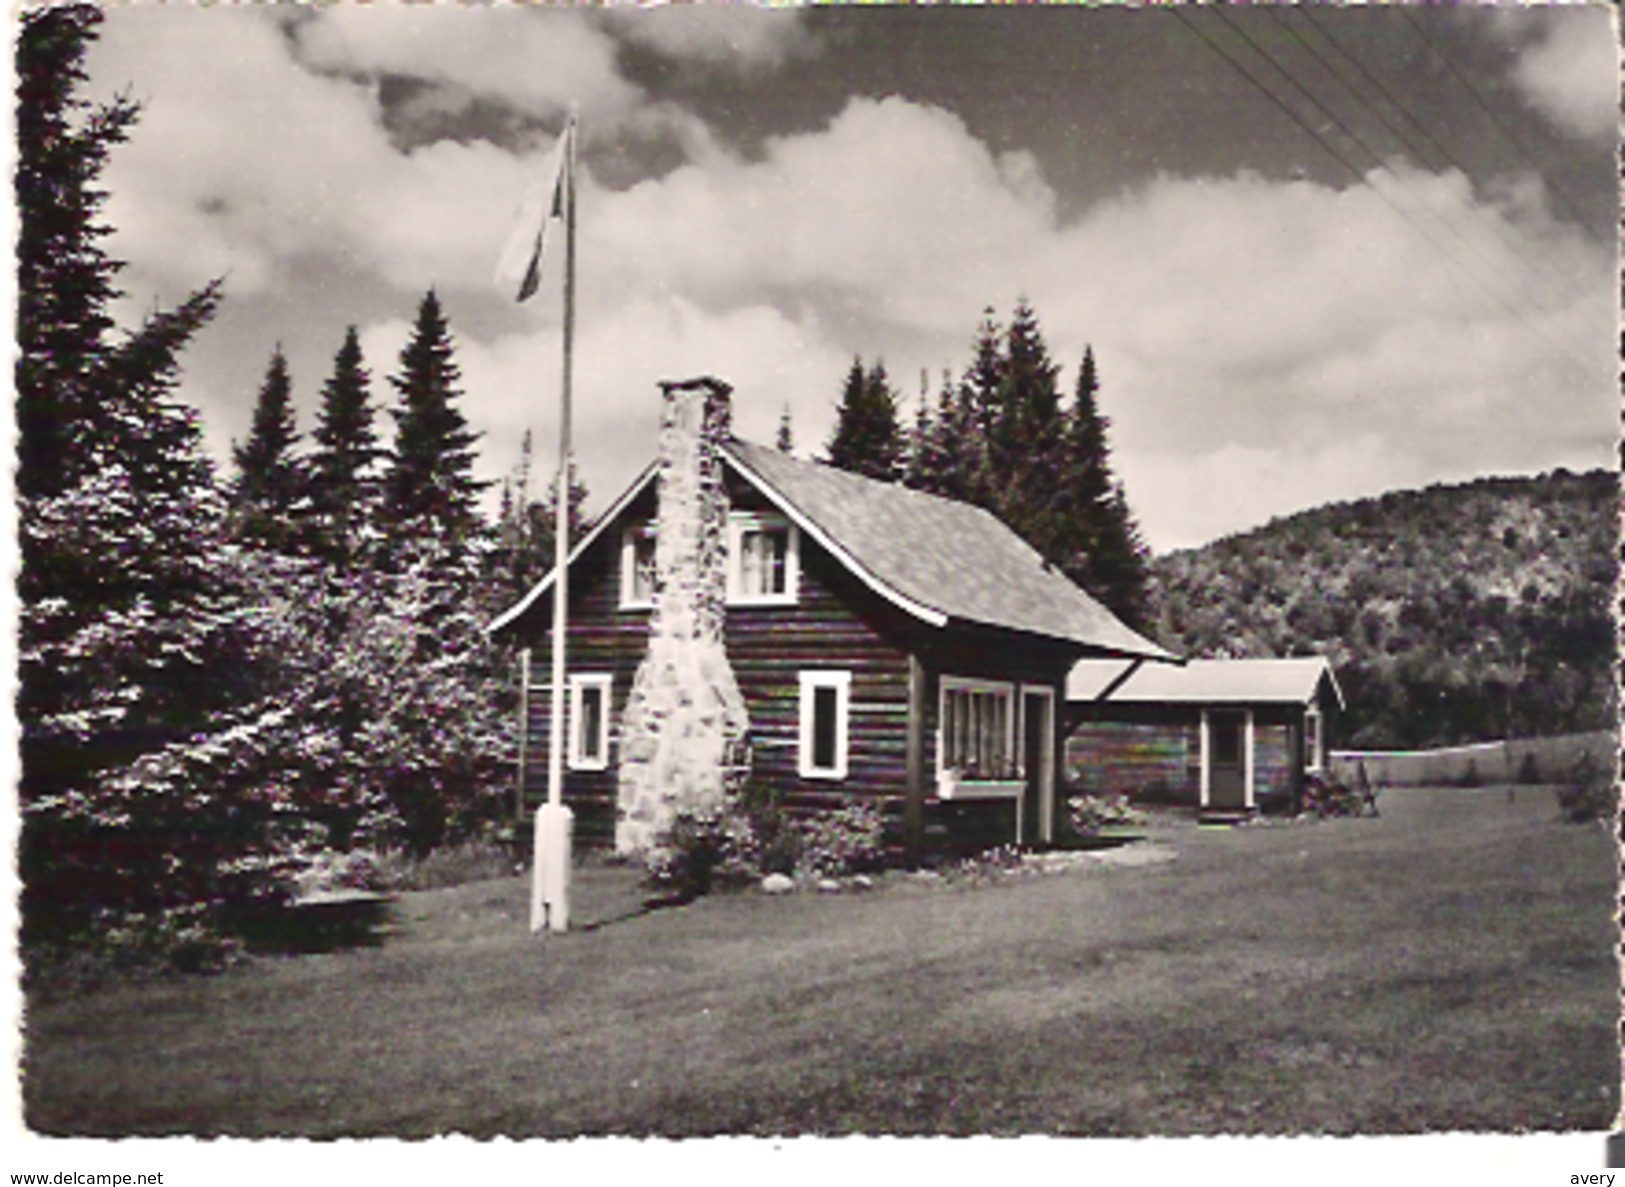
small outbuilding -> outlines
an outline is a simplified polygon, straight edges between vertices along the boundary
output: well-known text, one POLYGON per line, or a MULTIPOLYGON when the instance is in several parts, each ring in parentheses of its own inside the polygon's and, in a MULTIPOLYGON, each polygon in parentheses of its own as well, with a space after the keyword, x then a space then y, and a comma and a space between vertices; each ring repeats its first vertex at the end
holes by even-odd
POLYGON ((1328 660, 1317 656, 1293 658, 1192 660, 1182 666, 1087 658, 1074 663, 1067 682, 1065 768, 1071 789, 1096 794, 1128 793, 1144 800, 1186 804, 1213 813, 1249 813, 1267 806, 1299 806, 1305 779, 1326 769, 1328 725, 1343 708, 1343 696, 1328 660))

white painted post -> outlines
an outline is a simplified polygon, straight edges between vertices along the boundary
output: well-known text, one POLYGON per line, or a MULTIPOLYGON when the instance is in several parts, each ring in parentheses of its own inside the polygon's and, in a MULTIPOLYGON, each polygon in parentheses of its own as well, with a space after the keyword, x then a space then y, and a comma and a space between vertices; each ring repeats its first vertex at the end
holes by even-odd
POLYGON ((1250 707, 1246 712, 1244 734, 1244 806, 1250 811, 1255 807, 1254 774, 1255 754, 1254 756, 1255 737, 1254 712, 1250 707))
POLYGON ((1207 808, 1210 800, 1210 776, 1211 748, 1209 711, 1205 708, 1201 710, 1200 725, 1200 760, 1199 803, 1201 808, 1207 808))

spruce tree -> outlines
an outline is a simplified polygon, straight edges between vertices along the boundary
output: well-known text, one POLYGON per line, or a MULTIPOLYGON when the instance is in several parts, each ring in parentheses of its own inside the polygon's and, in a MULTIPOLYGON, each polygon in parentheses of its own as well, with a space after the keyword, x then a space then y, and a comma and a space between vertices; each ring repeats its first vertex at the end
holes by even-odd
POLYGON ((897 415, 897 397, 890 385, 883 363, 877 362, 865 372, 861 358, 855 358, 844 385, 837 411, 837 423, 826 449, 828 463, 837 467, 884 481, 894 481, 900 476, 904 442, 897 415))
POLYGON ((1112 475, 1107 434, 1110 422, 1098 409, 1099 378, 1092 349, 1087 348, 1080 367, 1073 404, 1067 419, 1061 510, 1060 564, 1064 571, 1129 625, 1144 628, 1149 621, 1148 554, 1119 482, 1112 475))
MULTIPOLYGON (((554 542, 556 533, 557 475, 550 483, 545 499, 538 501, 531 494, 532 466, 532 436, 527 429, 521 443, 521 456, 513 474, 504 483, 503 505, 497 532, 497 578, 500 586, 514 597, 528 590, 555 564, 554 542)), ((585 534, 587 524, 584 509, 588 493, 572 461, 567 525, 571 547, 585 534)))
POLYGON ((400 372, 389 379, 402 401, 400 408, 391 410, 396 422, 396 435, 385 483, 382 517, 393 547, 412 540, 433 542, 455 548, 471 540, 481 523, 475 500, 486 485, 472 477, 477 435, 471 432, 458 405, 460 377, 447 324, 436 293, 431 288, 422 301, 412 335, 400 356, 400 372))
POLYGON ((985 448, 1000 421, 1008 359, 1004 346, 1003 333, 992 308, 987 307, 977 330, 973 347, 973 360, 962 381, 960 402, 964 413, 972 423, 965 427, 976 434, 978 448, 985 448))
POLYGON ((25 497, 60 493, 83 475, 87 463, 81 455, 87 419, 97 411, 91 389, 105 361, 119 263, 108 258, 100 244, 111 229, 97 221, 107 195, 95 185, 111 149, 125 140, 139 110, 124 96, 95 108, 76 95, 86 78, 83 66, 86 42, 94 38, 103 13, 91 5, 38 8, 24 13, 17 48, 17 161, 15 184, 18 221, 16 408, 18 435, 18 491, 25 497))
POLYGON ((1005 336, 1005 346, 993 371, 997 376, 996 398, 992 405, 987 444, 988 471, 995 477, 988 490, 990 508, 1049 559, 1055 559, 1060 528, 1055 511, 1055 492, 1065 480, 1062 450, 1065 429, 1059 413, 1058 366, 1051 360, 1034 311, 1023 300, 1017 307, 1005 336))
POLYGON ((925 411, 923 404, 916 423, 907 481, 912 488, 950 498, 967 499, 976 485, 981 438, 969 409, 964 387, 956 386, 948 372, 944 372, 934 413, 925 411))
POLYGON ((286 359, 279 343, 273 353, 255 404, 248 440, 232 449, 236 475, 229 492, 236 537, 281 551, 297 552, 304 534, 301 518, 306 514, 306 488, 304 468, 293 452, 299 437, 291 395, 291 383, 286 359))
POLYGON ((214 314, 221 295, 216 282, 172 309, 150 315, 135 332, 116 336, 111 309, 118 263, 102 254, 97 183, 111 147, 124 139, 137 110, 124 99, 93 109, 75 96, 100 12, 82 7, 39 9, 24 16, 19 41, 19 358, 21 571, 19 577, 20 867, 25 945, 83 930, 113 914, 137 914, 159 927, 264 889, 271 862, 274 809, 265 785, 243 798, 210 777, 211 755, 230 751, 256 713, 256 677, 268 653, 262 615, 245 599, 237 550, 223 546, 224 508, 204 453, 197 412, 174 402, 181 351, 214 314))
POLYGON ((370 397, 370 376, 364 364, 356 327, 351 325, 335 358, 333 372, 322 389, 322 401, 314 437, 316 447, 309 460, 311 507, 320 554, 342 571, 362 548, 376 495, 373 468, 382 454, 378 446, 370 397))

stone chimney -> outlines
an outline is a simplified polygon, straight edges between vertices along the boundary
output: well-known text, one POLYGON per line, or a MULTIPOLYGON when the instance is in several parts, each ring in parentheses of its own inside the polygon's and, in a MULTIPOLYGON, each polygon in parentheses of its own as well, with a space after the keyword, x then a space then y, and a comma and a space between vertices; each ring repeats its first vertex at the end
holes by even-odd
POLYGON ((724 648, 728 508, 720 450, 731 434, 730 387, 707 377, 660 384, 664 396, 657 472, 656 569, 647 650, 634 679, 621 728, 616 851, 623 854, 646 852, 681 809, 704 814, 721 810, 749 774, 748 714, 724 648))

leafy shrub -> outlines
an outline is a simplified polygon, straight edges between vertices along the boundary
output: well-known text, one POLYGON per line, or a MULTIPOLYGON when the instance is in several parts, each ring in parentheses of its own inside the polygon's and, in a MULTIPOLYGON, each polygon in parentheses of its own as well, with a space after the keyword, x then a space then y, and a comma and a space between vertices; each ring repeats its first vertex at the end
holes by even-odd
POLYGON ((103 986, 172 973, 216 972, 242 959, 244 944, 217 920, 218 910, 197 903, 148 913, 104 911, 96 927, 65 942, 43 942, 22 949, 23 981, 31 996, 43 1001, 93 991, 103 986))
POLYGON ((1593 756, 1589 750, 1584 750, 1571 766, 1567 780, 1556 789, 1560 809, 1565 819, 1574 822, 1597 820, 1612 820, 1618 805, 1618 792, 1614 771, 1593 756))
POLYGON ((1014 844, 1005 844, 987 849, 960 860, 946 871, 948 877, 955 880, 964 880, 974 883, 998 880, 1022 868, 1024 856, 1020 847, 1014 844))
POLYGON ((748 789, 734 806, 720 813, 681 812, 645 859, 646 882, 657 891, 687 900, 717 889, 730 889, 750 885, 771 872, 809 877, 841 877, 878 868, 884 863, 884 817, 876 806, 861 802, 795 819, 770 789, 748 789))
POLYGON ((379 855, 369 850, 353 850, 346 852, 325 850, 315 854, 295 880, 295 897, 340 891, 361 891, 376 892, 389 889, 394 881, 379 855))
POLYGON ((761 874, 779 873, 793 876, 802 861, 803 834, 797 823, 784 809, 780 795, 770 784, 747 784, 741 791, 738 802, 739 810, 748 819, 755 842, 757 858, 761 874))
POLYGON ((1133 807, 1125 795, 1098 796, 1078 795, 1067 799, 1067 826, 1073 837, 1090 838, 1097 836, 1103 828, 1110 826, 1137 826, 1144 823, 1145 817, 1133 807))
POLYGON ((800 821, 800 867, 822 877, 839 877, 878 868, 884 861, 884 818, 879 809, 867 802, 856 802, 837 810, 820 812, 800 821))
POLYGON ((647 882, 657 890, 687 901, 707 893, 714 888, 735 887, 753 882, 761 875, 760 854, 749 816, 736 810, 717 813, 679 812, 668 830, 645 858, 647 882))
POLYGON ((1363 792, 1340 782, 1330 782, 1317 776, 1312 776, 1305 780, 1303 795, 1303 811, 1323 817, 1332 816, 1356 816, 1364 814, 1368 809, 1374 816, 1376 812, 1375 792, 1369 788, 1363 792))

